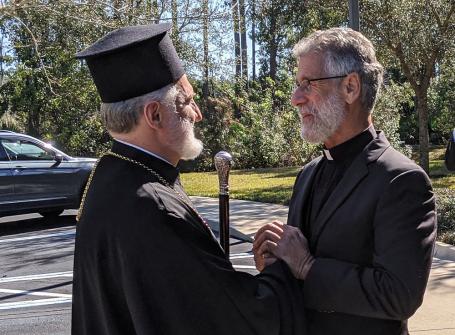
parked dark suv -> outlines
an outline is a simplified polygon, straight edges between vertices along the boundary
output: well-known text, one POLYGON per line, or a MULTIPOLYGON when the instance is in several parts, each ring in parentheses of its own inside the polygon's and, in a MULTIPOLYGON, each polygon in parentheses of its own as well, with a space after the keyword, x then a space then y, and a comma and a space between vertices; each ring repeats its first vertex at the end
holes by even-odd
POLYGON ((0 216, 13 215, 33 212, 37 212, 44 216, 57 216, 65 209, 78 208, 82 194, 90 173, 96 160, 91 158, 76 158, 69 156, 48 144, 29 136, 9 131, 0 130, 0 216))

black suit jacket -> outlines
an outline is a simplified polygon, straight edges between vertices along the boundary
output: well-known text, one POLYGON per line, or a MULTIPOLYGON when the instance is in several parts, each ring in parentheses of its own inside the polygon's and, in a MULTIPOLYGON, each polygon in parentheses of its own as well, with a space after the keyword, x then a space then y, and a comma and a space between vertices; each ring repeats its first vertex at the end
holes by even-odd
POLYGON ((300 313, 303 308, 300 287, 284 263, 280 262, 257 277, 234 270, 230 262, 226 259, 220 246, 193 209, 180 184, 177 169, 163 161, 129 146, 116 142, 112 151, 140 162, 159 173, 178 191, 180 196, 158 181, 154 175, 142 167, 112 156, 103 157, 99 163, 88 191, 81 218, 77 224, 74 269, 72 328, 72 335, 166 335, 281 334, 291 335, 305 333, 300 313))
MULTIPOLYGON (((316 260, 303 284, 305 310, 308 317, 310 334, 331 335, 379 334, 383 335, 406 334, 406 321, 421 305, 431 265, 436 229, 435 200, 429 179, 425 172, 413 162, 392 148, 383 133, 379 132, 377 136, 353 162, 323 207, 315 222, 309 222, 311 233, 310 248, 316 260)), ((306 217, 305 212, 310 203, 311 186, 321 158, 317 158, 305 166, 297 177, 289 209, 288 224, 302 228, 306 217)))

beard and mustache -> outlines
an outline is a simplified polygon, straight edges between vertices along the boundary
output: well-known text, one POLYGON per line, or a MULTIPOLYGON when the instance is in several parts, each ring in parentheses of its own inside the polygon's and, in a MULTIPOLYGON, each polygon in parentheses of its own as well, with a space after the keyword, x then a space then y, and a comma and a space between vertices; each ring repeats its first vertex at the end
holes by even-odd
POLYGON ((181 116, 176 112, 174 112, 169 124, 170 133, 168 140, 169 146, 176 152, 177 152, 182 160, 190 160, 194 159, 200 155, 203 149, 203 145, 202 141, 196 138, 194 132, 194 123, 189 119, 181 116))
POLYGON ((300 107, 299 117, 301 126, 301 132, 300 134, 303 139, 311 143, 321 143, 327 140, 338 129, 345 118, 346 114, 345 110, 343 106, 344 102, 338 93, 334 93, 318 105, 313 104, 300 107))
MULTIPOLYGON (((343 106, 343 101, 339 94, 336 93, 331 95, 325 100, 318 105, 305 105, 300 108, 299 117, 301 126, 301 130, 300 134, 303 139, 311 143, 322 143, 328 139, 338 129, 345 118, 346 112, 343 106)), ((182 160, 190 160, 194 159, 200 155, 203 149, 203 145, 202 141, 196 138, 194 132, 194 123, 188 118, 182 117, 174 110, 169 126, 171 130, 168 141, 173 150, 177 152, 182 160)))

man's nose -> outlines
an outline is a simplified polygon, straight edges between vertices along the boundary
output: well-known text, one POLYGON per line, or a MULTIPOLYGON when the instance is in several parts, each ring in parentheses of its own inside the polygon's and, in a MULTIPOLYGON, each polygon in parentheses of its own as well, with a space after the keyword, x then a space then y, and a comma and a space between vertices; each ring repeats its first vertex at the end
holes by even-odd
POLYGON ((295 107, 307 103, 308 100, 306 96, 300 91, 302 90, 297 89, 292 93, 291 100, 291 104, 295 107))

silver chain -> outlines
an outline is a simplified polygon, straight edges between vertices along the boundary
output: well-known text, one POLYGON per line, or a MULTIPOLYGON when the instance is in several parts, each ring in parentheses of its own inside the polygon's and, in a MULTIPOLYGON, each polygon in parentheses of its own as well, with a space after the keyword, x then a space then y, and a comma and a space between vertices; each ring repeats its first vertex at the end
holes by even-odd
POLYGON ((143 168, 149 172, 157 178, 161 184, 172 190, 185 204, 192 209, 195 214, 199 217, 206 227, 210 229, 208 225, 191 203, 189 203, 181 193, 176 190, 159 174, 154 170, 140 162, 132 159, 113 152, 112 151, 108 151, 100 157, 100 159, 96 162, 90 175, 82 197, 80 207, 76 219, 78 222, 81 217, 87 193, 93 178, 94 173, 97 166, 101 159, 106 156, 112 156, 139 166, 143 168))

